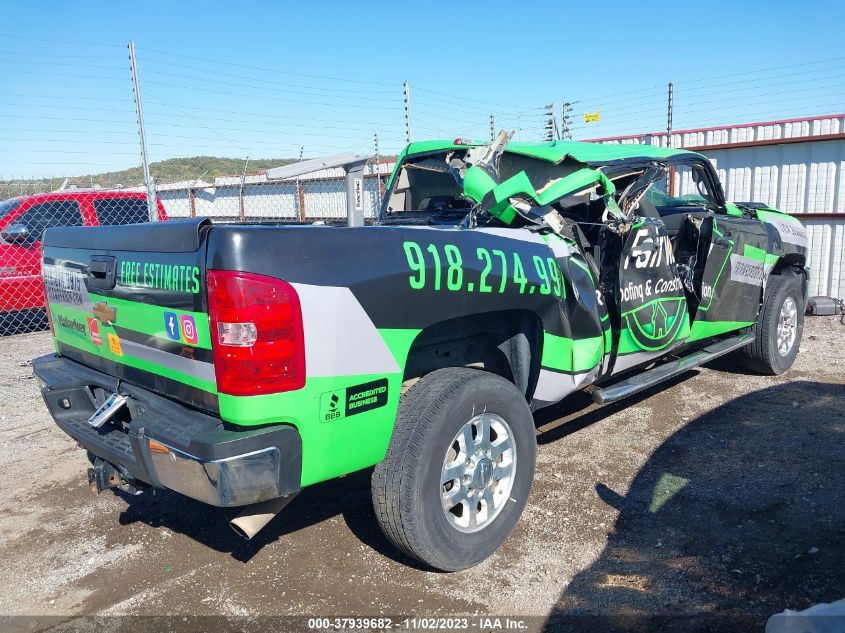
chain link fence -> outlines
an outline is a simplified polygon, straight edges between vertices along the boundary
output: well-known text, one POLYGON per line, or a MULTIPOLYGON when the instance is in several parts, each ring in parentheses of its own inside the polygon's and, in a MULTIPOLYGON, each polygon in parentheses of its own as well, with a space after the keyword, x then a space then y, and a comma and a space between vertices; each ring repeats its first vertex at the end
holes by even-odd
MULTIPOLYGON (((346 222, 346 186, 342 169, 321 171, 282 181, 267 180, 265 173, 220 176, 206 181, 201 178, 157 183, 158 209, 151 215, 148 209, 146 190, 141 183, 128 184, 95 177, 82 179, 0 180, 0 337, 43 332, 47 329, 44 286, 40 275, 42 235, 49 227, 115 225, 206 216, 217 222, 310 223, 317 222, 346 222)), ((369 164, 363 179, 365 222, 372 222, 377 210, 386 178, 393 164, 389 160, 369 164)), ((45 339, 40 351, 49 352, 49 342, 45 339)))
MULTIPOLYGON (((244 176, 220 176, 210 183, 202 180, 166 182, 157 184, 157 192, 170 218, 208 217, 218 221, 281 222, 345 221, 347 215, 346 186, 342 170, 323 170, 315 173, 280 181, 268 180, 263 173, 244 176)), ((364 206, 365 220, 372 221, 378 207, 384 182, 392 163, 369 164, 369 173, 364 176, 364 206)))

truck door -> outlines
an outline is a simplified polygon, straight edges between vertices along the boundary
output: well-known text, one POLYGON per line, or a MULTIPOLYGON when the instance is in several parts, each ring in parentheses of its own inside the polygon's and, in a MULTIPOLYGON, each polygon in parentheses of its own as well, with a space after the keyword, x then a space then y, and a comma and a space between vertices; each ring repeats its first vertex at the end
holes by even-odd
MULTIPOLYGON (((618 238, 621 242, 614 295, 617 312, 618 342, 612 373, 617 373, 658 358, 685 341, 690 331, 689 311, 683 285, 679 277, 672 246, 665 224, 652 206, 645 203, 635 203, 630 206, 637 215, 629 229, 618 238)), ((647 172, 640 186, 632 188, 632 193, 641 199, 655 175, 647 172)), ((627 202, 623 199, 620 203, 625 207, 627 202)))
POLYGON ((647 195, 667 227, 677 260, 686 273, 688 298, 694 316, 690 340, 696 340, 728 332, 749 325, 756 320, 764 278, 768 238, 766 229, 758 219, 725 202, 723 193, 710 163, 700 157, 674 164, 667 182, 656 183, 647 195))
POLYGON ((752 324, 757 318, 765 272, 765 262, 768 244, 767 232, 761 222, 755 218, 733 216, 717 212, 711 219, 710 246, 702 277, 700 289, 701 300, 697 309, 693 326, 693 337, 697 339, 716 335, 752 324))

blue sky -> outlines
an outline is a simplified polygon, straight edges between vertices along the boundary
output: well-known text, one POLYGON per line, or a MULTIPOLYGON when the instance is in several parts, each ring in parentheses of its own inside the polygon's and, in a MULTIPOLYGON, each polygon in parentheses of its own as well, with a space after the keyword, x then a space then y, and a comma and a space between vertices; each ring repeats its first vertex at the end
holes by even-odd
POLYGON ((410 81, 414 138, 489 135, 489 114, 496 116, 496 126, 515 129, 524 140, 540 139, 544 103, 573 101, 572 128, 576 139, 665 129, 667 81, 675 82, 675 129, 845 111, 845 58, 841 2, 807 2, 776 7, 767 2, 579 3, 523 2, 408 3, 321 3, 107 2, 3 2, 4 32, 0 49, 0 178, 76 175, 138 165, 138 146, 126 43, 136 41, 151 160, 202 154, 253 158, 297 156, 302 146, 306 157, 348 149, 371 154, 376 131, 382 153, 396 153, 404 142, 402 81, 410 81), (599 123, 584 124, 583 112, 601 112, 599 123))

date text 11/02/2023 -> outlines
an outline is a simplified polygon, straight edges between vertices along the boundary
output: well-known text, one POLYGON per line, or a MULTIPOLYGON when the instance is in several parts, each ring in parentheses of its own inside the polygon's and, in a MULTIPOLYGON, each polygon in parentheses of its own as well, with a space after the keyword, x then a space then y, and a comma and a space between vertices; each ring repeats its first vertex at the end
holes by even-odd
POLYGON ((558 297, 565 297, 565 289, 558 265, 554 258, 534 254, 526 265, 523 261, 523 256, 514 251, 509 253, 502 250, 476 247, 474 255, 477 265, 467 266, 468 270, 480 268, 478 283, 466 280, 464 272, 465 259, 461 249, 453 244, 439 245, 431 243, 423 246, 413 241, 404 241, 403 246, 409 268, 413 272, 408 278, 410 287, 415 290, 451 291, 455 292, 504 293, 509 287, 514 288, 521 294, 533 294, 537 292, 543 295, 553 294, 558 297), (491 283, 491 276, 498 279, 498 283, 491 283))

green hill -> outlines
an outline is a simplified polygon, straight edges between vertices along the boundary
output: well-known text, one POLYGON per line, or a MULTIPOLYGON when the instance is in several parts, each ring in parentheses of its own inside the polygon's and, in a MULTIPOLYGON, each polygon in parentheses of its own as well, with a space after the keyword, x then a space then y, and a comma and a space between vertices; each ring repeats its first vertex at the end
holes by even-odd
MULTIPOLYGON (((215 177, 222 176, 240 175, 244 169, 244 160, 237 158, 225 158, 209 156, 197 156, 193 157, 174 158, 152 163, 150 167, 153 178, 158 184, 190 180, 201 180, 212 183, 215 177)), ((143 185, 143 173, 140 166, 123 170, 68 177, 68 185, 75 185, 82 188, 97 186, 105 188, 118 186, 129 187, 143 185)), ((59 189, 65 181, 64 177, 57 178, 22 180, 0 180, 0 201, 11 197, 59 189)), ((297 159, 287 158, 250 160, 246 165, 246 174, 257 173, 270 168, 295 163, 297 159)), ((382 159, 390 159, 395 157, 382 155, 382 159)))
MULTIPOLYGON (((197 157, 174 158, 149 164, 154 181, 161 183, 197 179, 201 179, 208 182, 219 176, 241 174, 245 166, 243 159, 213 157, 209 156, 195 156, 197 157)), ((90 186, 92 178, 95 184, 106 186, 119 183, 125 186, 144 182, 141 166, 124 170, 71 178, 70 183, 82 186, 90 186)), ((246 173, 255 173, 274 167, 294 163, 294 158, 250 160, 246 165, 246 173)))
MULTIPOLYGON (((210 183, 217 176, 242 174, 245 160, 241 159, 207 156, 174 158, 152 163, 150 167, 153 178, 158 183, 200 179, 210 183)), ((123 170, 68 177, 68 184, 83 187, 101 186, 105 188, 119 185, 125 187, 143 184, 143 172, 140 166, 123 170)), ((56 190, 64 183, 64 177, 45 179, 17 180, 0 181, 0 200, 19 195, 56 190)), ((295 158, 249 160, 246 166, 247 173, 255 173, 271 168, 296 162, 295 158)))

